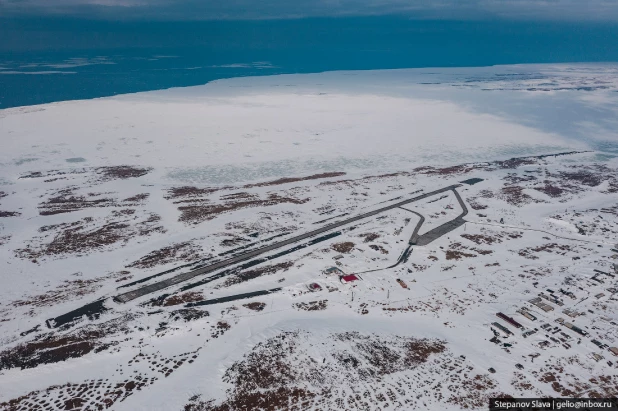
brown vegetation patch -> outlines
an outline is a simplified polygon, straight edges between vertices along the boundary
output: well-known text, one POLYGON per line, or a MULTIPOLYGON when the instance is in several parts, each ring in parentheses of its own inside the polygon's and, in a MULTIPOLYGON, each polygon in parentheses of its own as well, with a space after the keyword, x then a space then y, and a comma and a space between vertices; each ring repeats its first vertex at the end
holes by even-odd
POLYGON ((470 248, 463 246, 460 242, 456 242, 449 245, 449 249, 445 252, 446 256, 446 260, 459 260, 465 258, 475 257, 478 255, 464 252, 470 248))
MULTIPOLYGON (((473 242, 478 245, 486 244, 487 245, 491 245, 495 243, 501 243, 505 240, 522 238, 524 232, 506 232, 508 231, 497 232, 483 228, 482 229, 482 234, 462 234, 461 237, 473 242)), ((489 250, 483 250, 475 248, 471 249, 475 251, 480 254, 489 254, 492 252, 489 250)))
POLYGON ((529 259, 539 259, 534 253, 542 252, 555 253, 561 255, 566 255, 566 251, 567 252, 572 250, 571 246, 562 244, 553 243, 550 243, 535 247, 529 247, 518 251, 518 254, 523 257, 529 259))
POLYGON ((39 214, 45 216, 72 212, 83 209, 97 207, 105 207, 114 206, 116 203, 114 199, 110 198, 89 199, 85 196, 78 196, 74 194, 76 188, 72 187, 57 191, 53 197, 51 197, 46 201, 39 204, 39 214))
POLYGON ((323 182, 318 185, 320 187, 333 187, 336 189, 342 189, 338 186, 345 186, 351 188, 357 186, 361 184, 369 184, 382 181, 385 179, 389 179, 399 177, 408 177, 414 174, 407 172, 397 172, 395 173, 391 173, 373 176, 368 176, 357 179, 352 180, 352 179, 333 181, 329 181, 323 182))
POLYGON ((295 333, 283 333, 276 337, 270 339, 263 343, 259 343, 243 360, 235 363, 228 369, 224 375, 224 381, 246 389, 268 389, 294 381, 293 370, 290 364, 286 362, 289 351, 282 349, 286 346, 294 345, 291 341, 285 341, 286 337, 294 338, 295 333))
MULTIPOLYGON (((430 312, 435 313, 445 311, 465 315, 470 306, 475 305, 481 302, 494 301, 476 297, 472 298, 468 296, 451 292, 445 289, 429 299, 414 302, 410 301, 409 305, 401 307, 382 307, 383 311, 388 312, 430 312)), ((485 293, 477 291, 481 296, 485 293)), ((455 267, 453 264, 448 269, 455 267)), ((443 269, 442 271, 447 271, 443 269)))
MULTIPOLYGON (((477 170, 491 171, 497 169, 515 169, 523 165, 529 165, 540 164, 539 160, 549 156, 547 155, 540 155, 542 156, 518 157, 505 160, 481 163, 470 163, 451 166, 442 168, 438 168, 427 166, 417 168, 413 170, 415 173, 431 175, 452 175, 465 174, 477 170)), ((575 152, 571 153, 560 153, 556 155, 549 155, 550 156, 574 154, 575 152)))
MULTIPOLYGON (((98 289, 102 287, 104 282, 110 280, 115 279, 117 282, 119 278, 127 277, 128 271, 120 271, 104 276, 84 280, 80 279, 72 280, 66 280, 55 288, 44 293, 27 297, 25 299, 14 301, 11 305, 18 306, 32 306, 37 307, 52 306, 59 303, 80 298, 80 297, 94 293, 98 289)), ((79 272, 73 275, 81 275, 79 272)))
POLYGON ((511 185, 512 185, 524 182, 536 181, 538 179, 534 175, 528 174, 521 175, 516 173, 510 173, 502 179, 505 181, 511 185))
POLYGON ((37 367, 38 365, 56 363, 72 358, 79 358, 91 352, 99 352, 108 348, 113 344, 100 341, 105 337, 122 332, 125 333, 129 331, 125 324, 130 317, 123 317, 100 324, 84 326, 70 334, 57 335, 53 333, 39 335, 35 340, 23 343, 0 352, 0 370, 4 369, 19 368, 24 369, 37 367))
POLYGON ((495 197, 494 192, 488 189, 484 189, 486 190, 481 190, 478 194, 483 198, 493 198, 495 197))
POLYGON ((125 198, 127 199, 122 200, 123 202, 134 203, 140 203, 145 200, 149 198, 150 194, 148 193, 142 193, 131 197, 125 198))
POLYGON ((454 175, 465 174, 477 169, 482 168, 482 166, 475 164, 462 164, 441 168, 437 168, 429 166, 420 167, 413 170, 416 174, 417 173, 428 175, 441 175, 445 176, 454 175))
POLYGON ((409 339, 411 340, 405 343, 405 352, 404 363, 406 367, 413 367, 426 362, 431 354, 438 354, 442 353, 447 349, 444 341, 424 339, 409 339))
MULTIPOLYGON (((184 411, 226 411, 240 409, 296 410, 307 409, 368 409, 379 403, 386 410, 392 405, 404 402, 406 391, 395 389, 395 385, 386 389, 382 376, 416 369, 429 362, 431 358, 446 352, 445 342, 392 336, 385 338, 353 332, 327 335, 311 340, 309 332, 284 332, 254 346, 251 351, 225 371, 223 381, 231 385, 223 401, 203 400, 198 396, 192 397, 184 411), (319 361, 315 360, 315 347, 321 347, 325 358, 319 361)), ((399 381, 406 376, 401 373, 399 381)))
POLYGON ((383 247, 379 245, 372 244, 368 246, 373 250, 381 252, 383 254, 389 254, 388 250, 387 250, 383 247))
POLYGON ((349 253, 354 249, 355 245, 353 242, 344 242, 340 243, 336 243, 331 245, 331 248, 337 252, 342 253, 349 253))
POLYGON ((476 257, 476 254, 465 253, 465 252, 454 250, 450 250, 446 251, 446 259, 449 260, 459 260, 463 258, 472 257, 476 257))
POLYGON ((75 383, 69 383, 49 387, 43 390, 33 391, 27 394, 0 404, 0 409, 9 411, 18 410, 42 410, 49 411, 62 409, 67 410, 73 409, 96 410, 108 409, 118 402, 122 402, 135 393, 154 383, 161 377, 167 377, 185 363, 192 363, 197 356, 199 350, 170 357, 163 357, 156 353, 150 354, 138 354, 126 364, 121 365, 120 374, 126 373, 131 376, 123 380, 111 380, 107 379, 87 380, 79 384, 75 383), (146 366, 151 373, 145 374, 142 370, 130 369, 135 362, 146 366))
POLYGON ((190 186, 182 186, 180 187, 174 187, 169 189, 167 194, 166 199, 182 199, 202 197, 207 196, 213 193, 222 189, 223 188, 213 188, 211 187, 201 188, 190 186))
POLYGON ((101 181, 108 181, 116 179, 122 179, 135 178, 143 176, 149 173, 153 168, 141 168, 133 166, 125 166, 114 166, 100 167, 95 169, 97 173, 101 176, 101 181))
POLYGON ((539 381, 546 383, 548 383, 556 381, 556 377, 554 373, 550 372, 545 372, 539 379, 539 381))
MULTIPOLYGON (((103 409, 111 407, 116 401, 122 401, 132 394, 134 389, 138 390, 149 383, 148 378, 135 381, 128 380, 114 384, 101 379, 97 380, 88 380, 80 384, 68 383, 64 385, 51 386, 44 390, 33 391, 25 395, 0 404, 0 409, 9 411, 28 410, 82 410, 84 405, 96 398, 97 409, 103 409), (100 395, 101 391, 105 391, 104 395, 100 395)), ((94 409, 89 407, 85 409, 94 409)))
POLYGON ((56 234, 47 234, 41 237, 36 237, 23 248, 14 251, 19 258, 31 259, 35 260, 42 257, 59 256, 70 254, 79 254, 94 251, 102 251, 115 244, 125 244, 134 238, 150 235, 154 233, 165 233, 165 229, 159 225, 160 217, 155 214, 149 214, 140 220, 133 216, 135 210, 122 210, 112 212, 101 224, 90 216, 74 222, 42 227, 38 230, 43 233, 54 232, 56 234), (52 236, 50 241, 44 242, 52 236), (39 243, 33 247, 32 243, 39 243))
POLYGON ((523 272, 530 274, 536 277, 543 277, 552 274, 552 270, 550 268, 546 267, 536 267, 524 268, 527 266, 522 266, 523 270, 523 272))
POLYGON ((16 217, 21 215, 21 213, 13 211, 1 211, 0 209, 0 217, 16 217))
POLYGON ((300 310, 309 311, 315 311, 324 310, 326 309, 328 304, 327 303, 328 300, 321 300, 319 301, 313 301, 305 303, 305 302, 296 303, 295 302, 294 307, 300 310))
POLYGON ((266 306, 266 304, 262 302, 252 302, 250 303, 244 304, 243 306, 249 309, 256 311, 263 311, 266 306))
MULTIPOLYGON (((218 321, 216 325, 211 326, 212 330, 211 335, 212 338, 217 338, 222 335, 231 328, 231 327, 228 322, 224 321, 218 321)), ((235 306, 234 309, 238 309, 235 306)))
POLYGON ((495 161, 492 163, 500 168, 505 169, 514 169, 519 167, 523 165, 532 165, 538 163, 538 157, 522 157, 520 158, 514 158, 502 161, 495 161))
POLYGON ((255 200, 260 198, 257 194, 253 194, 248 192, 236 192, 229 194, 220 196, 220 200, 228 201, 233 200, 255 200))
POLYGON ((562 189, 562 188, 547 181, 544 182, 546 183, 542 186, 537 186, 533 188, 536 190, 542 192, 551 197, 559 197, 566 191, 562 189))
POLYGON ((225 239, 220 242, 220 246, 223 247, 228 247, 240 245, 251 241, 247 239, 242 237, 234 237, 232 238, 225 239))
POLYGON ((539 396, 540 392, 534 388, 534 387, 525 375, 519 372, 515 372, 514 377, 511 382, 511 385, 517 390, 521 392, 530 392, 532 391, 535 396, 539 396))
POLYGON ((89 172, 93 169, 85 168, 77 168, 63 171, 59 170, 52 170, 41 172, 31 172, 21 175, 18 179, 27 179, 42 178, 57 177, 50 179, 44 181, 46 182, 55 181, 60 179, 64 179, 67 177, 58 177, 59 176, 75 175, 84 174, 89 172))
MULTIPOLYGON (((271 193, 267 199, 261 201, 258 195, 245 192, 232 193, 221 197, 221 200, 228 202, 237 201, 237 205, 232 204, 212 205, 207 206, 204 204, 208 201, 204 198, 215 192, 223 190, 231 190, 235 188, 231 186, 217 187, 206 187, 202 188, 191 186, 182 186, 169 189, 166 199, 171 200, 181 200, 174 203, 194 203, 180 209, 185 217, 181 217, 181 221, 191 221, 196 219, 194 214, 205 214, 201 217, 197 218, 200 222, 214 218, 214 215, 225 212, 247 207, 258 207, 272 205, 287 202, 297 204, 301 204, 309 200, 308 199, 300 200, 271 193), (200 208, 206 208, 200 213, 200 208)), ((291 178, 283 178, 267 182, 248 184, 241 187, 245 189, 272 186, 302 181, 343 176, 344 172, 327 173, 317 174, 305 177, 291 178)))
POLYGON ((33 342, 20 345, 10 350, 0 353, 0 369, 19 368, 23 369, 36 367, 41 364, 54 363, 64 361, 68 359, 82 357, 95 349, 96 345, 90 339, 100 337, 96 332, 77 337, 54 338, 39 342, 33 342))
POLYGON ((180 309, 170 312, 169 318, 173 321, 178 321, 183 320, 184 322, 193 321, 210 316, 209 315, 209 312, 203 310, 192 308, 184 308, 180 309))
POLYGON ((593 172, 589 170, 580 170, 572 172, 560 172, 559 174, 561 178, 570 181, 576 182, 576 183, 592 187, 596 187, 609 177, 608 171, 610 175, 611 173, 610 169, 605 167, 597 172, 593 172))
POLYGON ((613 180, 609 182, 609 188, 603 193, 618 193, 618 180, 613 180))
POLYGON ((527 204, 534 202, 540 202, 529 195, 523 192, 524 187, 516 185, 514 186, 509 186, 501 188, 501 189, 496 196, 497 197, 510 204, 518 207, 527 204))
POLYGON ((475 210, 481 210, 486 209, 489 207, 487 205, 479 204, 476 197, 471 197, 466 199, 471 208, 475 210))
POLYGON ((257 234, 258 236, 262 234, 276 235, 281 235, 289 233, 297 229, 297 226, 282 226, 272 220, 274 220, 269 213, 260 213, 257 221, 245 221, 247 220, 230 222, 225 224, 225 230, 238 230, 247 235, 253 235, 257 234))
POLYGON ((490 245, 496 243, 501 243, 502 241, 499 235, 491 235, 493 236, 481 234, 462 234, 461 237, 480 245, 481 244, 486 244, 490 245))
POLYGON ((187 292, 185 293, 171 296, 165 299, 162 306, 171 306, 183 304, 193 302, 201 301, 205 298, 201 292, 187 292))
POLYGON ((190 204, 181 206, 178 208, 181 213, 179 221, 191 224, 196 224, 213 219, 221 214, 252 207, 263 207, 281 204, 303 204, 311 200, 308 198, 300 199, 288 196, 283 196, 276 193, 270 193, 264 200, 257 197, 243 198, 245 197, 228 198, 227 202, 220 204, 211 204, 198 200, 190 204))
POLYGON ((286 262, 258 268, 252 270, 242 271, 227 278, 225 282, 216 288, 224 287, 228 287, 237 284, 252 280, 261 276, 274 274, 280 271, 286 271, 294 265, 293 261, 286 262))
POLYGON ((299 177, 283 178, 268 182, 259 183, 246 185, 242 187, 245 188, 260 187, 277 185, 310 180, 327 178, 340 177, 346 175, 346 172, 327 172, 325 173, 317 174, 304 177, 299 177))
POLYGON ((348 352, 338 352, 333 355, 344 365, 361 368, 363 364, 373 372, 366 373, 360 373, 361 379, 370 380, 377 377, 413 369, 426 362, 432 354, 440 354, 447 350, 445 342, 438 340, 407 338, 396 337, 392 340, 387 340, 374 336, 369 336, 354 332, 347 332, 334 335, 333 338, 342 341, 349 341, 352 352, 356 354, 353 358, 348 352), (350 362, 348 358, 356 359, 350 362))
POLYGON ((616 174, 616 170, 610 168, 605 165, 595 164, 591 165, 580 165, 567 167, 574 171, 560 171, 553 173, 547 170, 543 173, 544 179, 541 183, 535 186, 533 184, 538 178, 528 174, 522 176, 512 173, 503 179, 511 185, 518 183, 532 183, 528 187, 554 198, 563 197, 565 194, 582 192, 587 187, 597 187, 607 180, 610 185, 617 183, 616 174))
POLYGON ((143 257, 126 266, 143 269, 180 261, 192 261, 198 259, 202 250, 201 248, 190 241, 188 241, 164 247, 158 250, 153 251, 147 254, 143 257))
POLYGON ((452 392, 456 392, 463 389, 464 393, 460 394, 452 394, 447 401, 448 403, 457 405, 465 409, 480 409, 486 406, 489 402, 490 398, 512 398, 512 396, 507 394, 495 391, 497 387, 497 383, 486 375, 476 375, 475 377, 468 379, 462 381, 463 386, 457 387, 458 389, 453 388, 452 392))
POLYGON ((364 238, 364 242, 366 243, 374 241, 379 238, 380 238, 380 235, 376 233, 364 233, 366 234, 361 234, 358 236, 364 238))
POLYGON ((89 208, 115 207, 122 206, 120 207, 136 206, 140 205, 144 200, 148 198, 149 194, 140 194, 118 201, 114 198, 102 197, 100 193, 89 193, 86 195, 75 195, 76 187, 68 187, 55 192, 54 195, 38 205, 39 214, 45 216, 72 212, 89 208))
POLYGON ((203 401, 199 395, 191 397, 188 404, 184 406, 184 411, 219 411, 242 410, 275 410, 302 409, 308 404, 308 400, 314 398, 315 394, 302 388, 296 388, 279 387, 269 392, 240 392, 220 405, 215 405, 215 400, 203 401))
POLYGON ((488 162, 484 163, 468 163, 441 168, 437 168, 428 166, 420 167, 413 170, 414 172, 422 174, 433 175, 451 175, 466 174, 472 171, 479 170, 485 170, 489 171, 497 168, 506 169, 514 169, 524 165, 530 165, 537 164, 540 157, 536 157, 524 157, 508 159, 508 160, 488 162))
MULTIPOLYGON (((618 397, 618 375, 602 375, 591 378, 590 382, 594 384, 598 384, 597 388, 600 392, 599 398, 614 398, 618 397)), ((592 398, 592 394, 590 397, 592 398)))

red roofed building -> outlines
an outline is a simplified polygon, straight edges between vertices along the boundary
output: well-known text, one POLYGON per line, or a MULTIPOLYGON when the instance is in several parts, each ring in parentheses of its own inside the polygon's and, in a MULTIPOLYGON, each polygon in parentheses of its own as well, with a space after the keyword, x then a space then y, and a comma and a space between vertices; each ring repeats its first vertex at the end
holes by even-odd
POLYGON ((347 283, 356 281, 360 280, 360 277, 356 275, 352 274, 348 275, 345 275, 340 277, 340 281, 343 283, 347 283))
POLYGON ((496 314, 497 316, 516 328, 520 328, 520 329, 524 328, 523 326, 512 318, 500 312, 496 314))

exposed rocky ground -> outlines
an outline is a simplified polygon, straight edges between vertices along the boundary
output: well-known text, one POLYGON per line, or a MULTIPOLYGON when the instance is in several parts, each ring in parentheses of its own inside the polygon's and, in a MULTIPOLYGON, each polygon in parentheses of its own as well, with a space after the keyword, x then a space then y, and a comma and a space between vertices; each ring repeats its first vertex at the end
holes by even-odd
MULTIPOLYGON (((594 276, 594 269, 612 273, 614 239, 617 228, 615 192, 616 164, 585 161, 578 166, 557 157, 536 157, 438 168, 426 167, 398 173, 358 177, 336 173, 295 177, 243 185, 150 187, 144 179, 151 171, 139 167, 40 173, 16 181, 44 181, 44 188, 24 190, 38 199, 29 204, 6 203, 20 212, 6 221, 35 221, 29 230, 19 231, 7 224, 0 232, 3 252, 37 285, 18 285, 0 309, 0 381, 10 389, 0 397, 0 410, 133 409, 137 404, 190 410, 277 409, 482 409, 493 396, 615 396, 615 366, 609 353, 561 326, 565 336, 539 331, 526 339, 514 328, 512 336, 495 336, 496 312, 505 312, 532 330, 545 322, 556 328, 565 307, 584 313, 572 320, 609 346, 618 342, 615 278, 594 276), (484 180, 457 188, 469 207, 467 223, 425 247, 413 247, 409 259, 390 269, 406 247, 419 218, 409 209, 426 216, 420 235, 456 217, 462 212, 452 193, 444 193, 355 223, 320 242, 289 247, 251 260, 209 282, 200 277, 124 306, 106 299, 101 312, 85 314, 55 329, 47 328, 45 321, 95 300, 175 275, 328 223, 472 177, 484 180), (544 313, 527 302, 545 290, 572 292, 576 299, 563 296, 564 307, 543 299, 555 309, 544 313), (233 295, 273 289, 277 292, 203 307, 196 304, 233 295), (23 389, 9 381, 28 372, 33 382, 23 389), (118 180, 140 183, 114 191, 105 184, 118 180), (530 321, 517 312, 523 305, 536 312, 537 321, 530 321), (339 273, 359 273, 359 280, 342 284, 339 273), (219 369, 205 383, 203 369, 219 369), (222 363, 215 353, 223 353, 231 359, 222 363), (104 370, 96 376, 88 368, 104 370), (69 371, 57 374, 55 366, 69 371), (589 206, 593 196, 599 206, 589 206)), ((18 182, 2 193, 3 203, 20 191, 18 182)))

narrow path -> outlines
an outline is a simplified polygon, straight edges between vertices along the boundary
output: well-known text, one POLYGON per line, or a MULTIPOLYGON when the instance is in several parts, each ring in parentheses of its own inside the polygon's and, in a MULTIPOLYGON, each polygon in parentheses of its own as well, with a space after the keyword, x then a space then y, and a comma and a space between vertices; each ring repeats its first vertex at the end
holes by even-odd
POLYGON ((404 210, 415 214, 419 216, 420 220, 417 224, 409 241, 409 244, 415 245, 417 243, 418 239, 418 233, 421 227, 425 220, 425 217, 419 213, 415 211, 402 207, 399 207, 404 210))
POLYGON ((544 233, 559 238, 569 240, 602 245, 610 245, 612 244, 600 241, 587 240, 575 238, 561 236, 544 230, 515 226, 508 225, 495 223, 487 223, 467 220, 466 222, 476 224, 494 226, 518 230, 523 230, 534 231, 544 233))

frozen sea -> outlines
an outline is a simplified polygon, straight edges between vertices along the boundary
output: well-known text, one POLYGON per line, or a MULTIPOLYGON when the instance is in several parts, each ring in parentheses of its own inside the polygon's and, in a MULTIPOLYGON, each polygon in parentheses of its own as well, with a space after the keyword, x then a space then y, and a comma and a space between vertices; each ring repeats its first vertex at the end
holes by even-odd
POLYGON ((60 101, 95 98, 137 92, 205 84, 213 80, 236 77, 349 70, 371 70, 428 67, 468 67, 513 64, 595 62, 618 61, 618 49, 614 44, 618 34, 618 26, 614 24, 588 23, 489 21, 415 21, 394 17, 319 18, 278 21, 161 22, 120 22, 73 20, 64 18, 4 19, 0 15, 0 109, 60 101))
POLYGON ((408 170, 423 165, 435 166, 573 151, 592 151, 601 159, 618 155, 618 65, 606 63, 575 64, 514 65, 462 68, 429 68, 349 71, 245 77, 212 81, 205 85, 128 94, 96 99, 62 102, 0 110, 0 127, 4 144, 0 159, 4 175, 16 178, 26 172, 126 164, 154 167, 153 181, 166 184, 233 184, 332 171, 345 171, 351 174, 384 173, 408 170))

